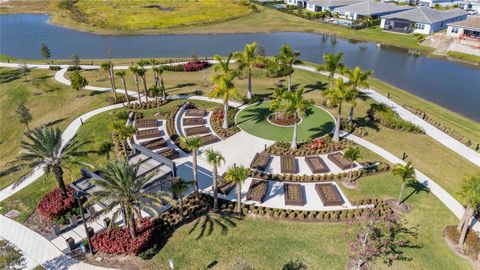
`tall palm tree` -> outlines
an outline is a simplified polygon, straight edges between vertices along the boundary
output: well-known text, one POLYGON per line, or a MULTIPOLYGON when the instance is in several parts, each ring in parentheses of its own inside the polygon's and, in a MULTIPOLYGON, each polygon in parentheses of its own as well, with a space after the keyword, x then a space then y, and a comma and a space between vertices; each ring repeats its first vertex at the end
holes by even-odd
POLYGON ((221 98, 223 101, 224 111, 223 128, 228 130, 228 114, 229 106, 228 102, 230 98, 240 99, 241 97, 239 91, 235 87, 233 81, 237 76, 237 72, 233 70, 229 70, 224 74, 216 75, 212 77, 212 81, 214 84, 213 88, 209 95, 210 98, 221 98))
POLYGON ((137 73, 138 73, 138 75, 141 79, 143 84, 145 99, 146 103, 148 103, 148 92, 146 76, 146 69, 142 66, 139 65, 137 73))
POLYGON ((138 99, 141 104, 141 98, 139 86, 139 68, 136 66, 130 66, 129 69, 132 73, 134 75, 134 79, 136 87, 138 98, 138 99))
POLYGON ((294 51, 289 44, 284 44, 280 49, 280 50, 279 54, 275 57, 276 61, 282 66, 284 71, 288 72, 288 91, 291 91, 292 77, 293 71, 294 73, 293 65, 297 62, 299 57, 300 57, 300 52, 298 51, 294 51))
POLYGON ((323 64, 318 67, 317 70, 320 71, 325 71, 329 73, 328 78, 330 81, 330 88, 333 88, 335 77, 335 72, 342 72, 344 67, 344 65, 340 62, 343 58, 343 53, 341 52, 337 54, 329 53, 327 53, 323 55, 323 60, 324 60, 323 64))
POLYGON ((152 70, 154 73, 156 77, 156 86, 160 88, 162 91, 162 99, 165 100, 166 98, 166 89, 164 83, 163 74, 165 70, 165 67, 161 66, 156 66, 152 68, 152 70))
POLYGON ((116 90, 115 82, 114 78, 113 69, 113 63, 109 62, 105 62, 100 65, 100 66, 102 70, 106 72, 109 78, 111 85, 112 93, 115 101, 117 101, 116 90))
POLYGON ((248 177, 249 171, 249 169, 243 166, 233 166, 228 169, 224 179, 228 182, 232 182, 236 184, 237 196, 237 213, 242 216, 241 205, 241 191, 242 185, 248 177))
POLYGON ((237 62, 239 70, 243 71, 247 74, 248 78, 248 87, 247 98, 250 99, 252 98, 252 80, 253 70, 255 69, 255 65, 261 62, 262 57, 258 54, 257 49, 257 44, 258 43, 254 42, 250 44, 246 44, 242 52, 237 52, 233 55, 237 62))
POLYGON ((345 152, 344 151, 343 157, 352 162, 352 163, 349 174, 349 181, 351 184, 352 180, 352 175, 354 164, 355 161, 361 158, 360 148, 358 147, 348 147, 345 152))
POLYGON ((130 105, 130 102, 127 87, 125 78, 126 76, 126 71, 124 70, 120 70, 115 72, 116 76, 117 76, 121 79, 123 86, 124 90, 124 94, 128 105, 130 105))
POLYGON ((230 72, 231 71, 230 66, 229 67, 232 57, 233 59, 233 54, 231 53, 226 57, 228 58, 223 59, 221 56, 217 55, 214 56, 213 59, 218 62, 214 67, 214 71, 216 72, 224 75, 230 72))
POLYGON ((135 134, 137 130, 134 126, 126 125, 121 121, 117 121, 119 122, 114 122, 113 127, 122 143, 124 154, 126 157, 128 155, 127 150, 127 145, 126 141, 132 137, 135 134))
POLYGON ((371 70, 363 71, 358 66, 353 70, 351 70, 346 67, 343 68, 343 74, 348 80, 348 85, 352 86, 351 97, 350 96, 351 101, 351 105, 350 110, 348 121, 351 126, 353 121, 353 117, 354 109, 356 106, 356 99, 360 96, 360 92, 359 87, 365 88, 369 88, 368 79, 373 73, 371 70))
POLYGON ((63 179, 64 169, 69 170, 68 165, 76 165, 91 166, 76 159, 78 157, 86 156, 88 152, 80 150, 86 145, 90 143, 89 141, 80 142, 74 138, 68 142, 62 147, 62 133, 59 128, 47 127, 37 128, 26 135, 28 141, 21 141, 20 146, 21 144, 22 151, 18 159, 22 163, 31 168, 44 165, 47 173, 53 173, 58 186, 63 196, 67 195, 66 187, 63 179))
POLYGON ((175 202, 170 193, 162 191, 155 192, 144 189, 146 185, 151 179, 152 175, 137 177, 140 163, 136 165, 130 165, 127 159, 108 163, 102 173, 102 178, 92 180, 99 189, 93 192, 90 200, 93 202, 107 202, 107 207, 103 210, 107 213, 114 210, 112 220, 115 220, 122 212, 124 215, 124 223, 128 228, 132 238, 136 238, 136 223, 135 218, 141 218, 140 207, 148 209, 154 210, 154 206, 161 207, 166 201, 174 206, 175 202))
POLYGON ((464 243, 471 219, 480 208, 480 174, 467 177, 463 182, 462 187, 460 194, 465 201, 467 206, 463 216, 458 225, 457 224, 457 229, 460 234, 458 242, 459 245, 463 245, 464 243))
POLYGON ((333 139, 336 142, 338 142, 340 138, 341 115, 342 111, 342 103, 348 100, 350 96, 351 88, 349 85, 345 84, 342 78, 340 78, 335 81, 336 82, 333 88, 327 89, 324 93, 325 97, 327 98, 330 105, 339 107, 338 108, 337 122, 336 124, 333 139))
POLYGON ((399 205, 402 203, 402 197, 405 185, 410 182, 415 181, 416 181, 415 170, 416 169, 412 166, 412 162, 408 161, 405 165, 401 164, 395 164, 392 169, 392 174, 398 176, 400 176, 402 183, 402 184, 397 204, 399 205))
POLYGON ((303 97, 303 88, 295 92, 285 92, 283 96, 284 101, 280 105, 280 110, 284 113, 286 117, 294 117, 295 120, 294 125, 292 140, 290 149, 294 150, 297 149, 298 126, 297 119, 305 115, 305 114, 312 106, 313 101, 307 100, 303 97))
POLYGON ((199 191, 198 179, 197 172, 197 158, 198 150, 201 146, 202 145, 202 141, 200 137, 198 136, 192 136, 190 137, 180 137, 180 139, 181 145, 187 149, 192 152, 192 167, 194 182, 194 187, 195 193, 198 197, 199 191))
POLYGON ((224 157, 222 155, 219 151, 216 151, 212 148, 206 150, 206 157, 208 162, 212 167, 212 185, 214 196, 214 203, 213 207, 216 212, 218 209, 218 194, 217 187, 218 169, 218 165, 225 161, 224 157))
POLYGON ((108 141, 106 141, 101 143, 97 152, 100 155, 105 155, 106 159, 109 160, 110 158, 110 152, 112 151, 114 144, 108 141))
POLYGON ((191 181, 185 181, 180 177, 174 178, 171 187, 171 192, 173 195, 174 199, 177 199, 181 215, 183 212, 183 208, 182 197, 183 193, 187 192, 189 188, 194 183, 191 181))
POLYGON ((155 97, 157 109, 157 112, 160 113, 159 104, 159 96, 161 92, 161 89, 155 85, 151 87, 150 87, 148 91, 150 92, 148 93, 154 97, 155 97))

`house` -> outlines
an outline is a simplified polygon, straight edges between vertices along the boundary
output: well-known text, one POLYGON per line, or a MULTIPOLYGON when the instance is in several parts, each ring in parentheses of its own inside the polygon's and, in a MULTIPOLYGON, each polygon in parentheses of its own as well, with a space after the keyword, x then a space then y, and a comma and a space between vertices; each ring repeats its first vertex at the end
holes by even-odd
POLYGON ((353 4, 359 3, 366 0, 318 0, 314 1, 307 1, 307 5, 306 9, 313 12, 329 11, 333 11, 336 8, 346 6, 353 4))
POLYGON ((437 5, 442 6, 448 6, 459 5, 464 1, 462 0, 419 0, 417 5, 429 7, 433 7, 437 5))
POLYGON ((297 8, 306 8, 307 4, 307 1, 305 0, 284 0, 284 1, 287 5, 299 7, 297 8))
POLYGON ((463 21, 453 22, 448 24, 447 35, 451 37, 462 39, 469 39, 476 40, 480 43, 480 16, 472 16, 463 21))
POLYGON ((405 33, 416 33, 428 35, 446 28, 448 23, 465 20, 468 14, 464 10, 458 9, 453 9, 445 11, 442 11, 423 6, 419 6, 405 11, 383 16, 381 21, 380 28, 389 31, 405 33))
POLYGON ((377 2, 372 0, 364 1, 354 4, 333 9, 334 11, 339 13, 340 17, 353 21, 361 19, 365 17, 370 17, 374 19, 386 15, 411 9, 413 8, 406 5, 400 6, 381 2, 377 2))

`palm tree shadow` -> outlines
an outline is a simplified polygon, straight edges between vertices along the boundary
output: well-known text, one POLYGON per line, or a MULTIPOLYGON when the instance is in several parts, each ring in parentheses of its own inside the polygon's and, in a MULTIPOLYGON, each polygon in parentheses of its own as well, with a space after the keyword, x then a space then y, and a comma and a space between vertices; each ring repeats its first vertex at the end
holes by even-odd
POLYGON ((242 117, 243 119, 237 123, 240 124, 250 121, 255 121, 255 123, 259 123, 265 120, 265 118, 272 112, 267 108, 261 107, 257 107, 261 104, 257 105, 251 106, 256 108, 250 108, 249 107, 248 112, 245 116, 242 117))
POLYGON ((313 84, 309 84, 304 86, 305 92, 306 93, 312 92, 316 90, 322 91, 326 90, 328 84, 320 81, 318 81, 313 84))
POLYGON ((330 122, 325 122, 320 125, 319 127, 314 127, 307 130, 315 132, 312 136, 312 138, 314 138, 322 136, 331 132, 333 129, 335 125, 334 124, 332 121, 328 121, 330 122))
POLYGON ((406 184, 406 187, 411 188, 413 189, 411 193, 402 200, 401 203, 403 203, 408 200, 411 196, 415 194, 417 195, 422 192, 424 192, 428 194, 430 191, 430 189, 429 188, 418 181, 413 181, 411 182, 406 184))
POLYGON ((371 117, 367 115, 368 116, 359 117, 355 118, 354 121, 357 126, 358 124, 358 127, 367 127, 372 129, 378 132, 380 129, 378 123, 371 118, 371 117))
POLYGON ((190 235, 194 233, 198 228, 199 232, 197 236, 196 241, 204 237, 208 237, 212 234, 216 227, 220 228, 222 235, 227 235, 229 228, 233 228, 237 226, 235 221, 242 219, 237 216, 229 214, 222 214, 206 213, 202 218, 198 218, 188 233, 190 235))

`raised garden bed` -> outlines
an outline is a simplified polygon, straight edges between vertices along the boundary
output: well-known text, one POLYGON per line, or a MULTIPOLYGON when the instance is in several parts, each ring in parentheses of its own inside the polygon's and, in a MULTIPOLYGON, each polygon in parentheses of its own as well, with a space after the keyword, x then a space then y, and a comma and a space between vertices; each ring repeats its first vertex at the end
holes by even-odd
POLYGON ((146 148, 150 150, 156 150, 162 148, 166 146, 166 143, 164 139, 162 138, 158 138, 160 139, 156 139, 140 143, 140 145, 145 147, 146 148))
POLYGON ((324 161, 320 157, 316 156, 312 156, 310 157, 305 157, 305 161, 312 172, 313 173, 315 174, 320 173, 326 173, 330 172, 330 170, 324 161))
POLYGON ((342 153, 338 152, 339 153, 330 154, 326 157, 338 167, 343 170, 349 169, 353 168, 357 166, 356 164, 344 158, 342 153))
POLYGON ((264 153, 257 153, 253 159, 250 165, 250 168, 260 170, 265 170, 265 169, 268 165, 271 159, 271 157, 269 154, 262 152, 264 153))
POLYGON ((295 119, 297 123, 298 124, 301 120, 301 118, 293 116, 285 117, 279 116, 279 114, 277 113, 273 113, 268 116, 268 121, 276 125, 283 126, 293 126, 295 123, 295 119))
POLYGON ((185 128, 185 132, 186 136, 191 136, 196 135, 205 134, 210 132, 209 128, 208 128, 205 126, 196 126, 198 127, 185 128))
POLYGON ((143 118, 145 119, 138 119, 135 121, 135 125, 139 128, 153 128, 157 127, 157 119, 147 119, 143 118))
POLYGON ((295 174, 298 172, 297 161, 294 157, 282 156, 280 157, 281 161, 281 173, 284 173, 295 174))
POLYGON ((207 122, 207 120, 203 118, 183 118, 182 121, 183 125, 186 126, 203 125, 205 125, 207 122))
POLYGON ((220 139, 214 135, 210 134, 200 137, 200 138, 202 142, 202 146, 203 146, 215 143, 220 141, 220 139))
POLYGON ((284 191, 285 205, 302 206, 305 204, 304 198, 302 190, 302 186, 299 184, 295 184, 285 183, 284 186, 284 191))
POLYGON ((217 187, 217 192, 226 196, 228 195, 235 186, 235 183, 233 182, 225 182, 225 177, 226 173, 225 173, 217 180, 219 183, 219 185, 217 187))
POLYGON ((175 159, 181 156, 180 155, 178 152, 171 148, 165 148, 157 153, 171 160, 175 159))
POLYGON ((264 203, 263 202, 267 193, 269 184, 268 181, 265 181, 257 179, 253 179, 250 185, 249 189, 247 193, 246 199, 260 203, 264 203))
POLYGON ((137 131, 136 137, 140 140, 141 139, 145 139, 156 138, 160 137, 160 132, 159 130, 155 128, 156 129, 151 129, 141 130, 137 131))
POLYGON ((321 184, 317 184, 315 185, 315 189, 322 202, 324 206, 338 206, 343 205, 344 201, 336 185, 329 183, 323 183, 321 184))
POLYGON ((324 154, 343 150, 344 149, 355 144, 354 142, 347 139, 343 139, 337 143, 332 141, 330 137, 321 138, 315 139, 309 142, 299 143, 297 150, 290 150, 290 143, 282 142, 277 142, 273 144, 267 148, 266 152, 272 155, 285 156, 306 156, 324 154))
POLYGON ((196 109, 189 109, 185 111, 185 116, 190 117, 205 117, 207 113, 207 111, 206 110, 196 109))

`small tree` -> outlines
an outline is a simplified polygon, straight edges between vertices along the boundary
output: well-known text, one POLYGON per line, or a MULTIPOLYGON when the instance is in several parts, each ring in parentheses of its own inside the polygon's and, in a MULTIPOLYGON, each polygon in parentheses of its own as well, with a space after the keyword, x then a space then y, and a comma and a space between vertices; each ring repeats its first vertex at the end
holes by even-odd
POLYGON ((134 127, 129 125, 125 125, 123 121, 116 121, 118 122, 114 122, 113 128, 117 133, 118 136, 121 141, 124 152, 124 155, 127 156, 127 145, 126 140, 130 139, 136 132, 138 130, 134 127))
POLYGON ((125 78, 126 76, 126 72, 125 70, 122 70, 118 71, 114 74, 117 76, 121 79, 124 89, 124 94, 128 105, 130 105, 129 94, 128 96, 128 91, 125 78))
POLYGON ((242 185, 248 177, 249 171, 249 169, 243 166, 233 166, 228 169, 224 179, 228 182, 232 182, 236 184, 237 198, 237 213, 242 216, 241 205, 241 191, 242 185))
POLYGON ((193 172, 195 195, 198 196, 199 192, 198 178, 197 173, 197 158, 198 150, 201 146, 202 145, 202 141, 200 137, 198 136, 192 136, 190 137, 181 137, 180 140, 182 146, 192 152, 192 172, 193 172))
POLYGON ((467 207, 457 227, 457 229, 460 234, 458 244, 463 245, 467 234, 471 219, 480 208, 480 174, 468 177, 463 181, 462 188, 460 194, 466 202, 467 207))
POLYGON ((72 72, 72 73, 70 76, 71 85, 74 90, 80 90, 87 86, 89 82, 88 81, 85 77, 81 76, 79 71, 76 70, 72 72))
POLYGON ((51 53, 49 49, 45 43, 42 43, 41 46, 40 50, 41 54, 42 57, 47 60, 50 59, 51 55, 51 53))
POLYGON ((395 164, 392 170, 392 174, 400 177, 402 181, 402 184, 398 200, 398 205, 402 204, 402 197, 405 185, 410 182, 415 181, 416 181, 415 170, 416 169, 412 166, 412 162, 408 161, 406 165, 400 164, 395 164))
POLYGON ((225 161, 224 157, 222 155, 219 151, 216 151, 212 148, 206 150, 206 155, 207 161, 212 167, 212 187, 214 195, 214 206, 213 204, 214 211, 218 211, 218 193, 217 189, 218 167, 221 163, 225 161))
POLYGON ((155 85, 148 89, 149 94, 155 98, 157 108, 157 112, 160 113, 159 104, 159 99, 160 93, 163 91, 160 88, 155 85))
POLYGON ((361 156, 360 149, 357 147, 349 147, 344 153, 343 155, 346 159, 351 161, 352 163, 349 174, 349 181, 351 184, 352 180, 352 175, 354 164, 355 161, 361 158, 361 156))
POLYGON ((20 102, 17 106, 16 112, 19 118, 20 123, 25 124, 29 132, 31 131, 28 124, 32 119, 32 116, 28 107, 27 108, 24 102, 20 102))
POLYGON ((99 146, 98 153, 100 155, 105 155, 106 159, 109 160, 110 158, 110 152, 112 151, 113 147, 113 143, 106 141, 99 146))
POLYGON ((185 181, 180 177, 173 179, 173 181, 171 187, 171 192, 173 196, 178 202, 179 207, 180 209, 180 213, 183 213, 183 209, 182 198, 183 193, 187 192, 190 186, 193 185, 193 181, 185 181))

